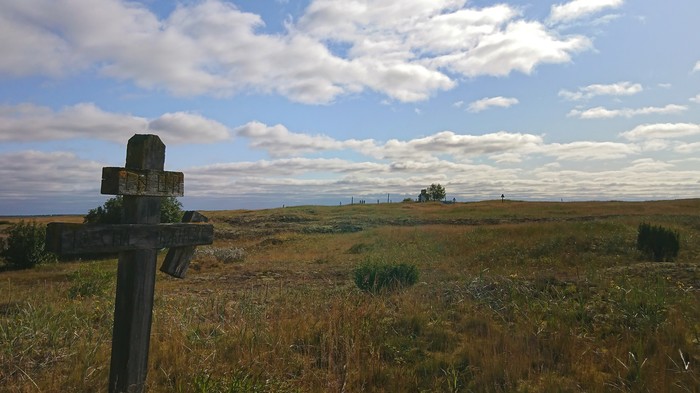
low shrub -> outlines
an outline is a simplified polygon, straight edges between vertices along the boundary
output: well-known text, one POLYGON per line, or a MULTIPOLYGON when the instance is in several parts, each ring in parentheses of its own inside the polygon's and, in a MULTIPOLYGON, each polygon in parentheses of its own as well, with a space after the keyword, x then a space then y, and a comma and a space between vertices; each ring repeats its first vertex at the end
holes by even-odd
POLYGON ((661 226, 654 226, 647 223, 643 223, 638 226, 637 249, 641 251, 655 261, 673 261, 678 254, 680 246, 680 237, 678 232, 672 230, 661 226))
POLYGON ((381 262, 374 262, 366 261, 354 269, 354 280, 357 287, 362 290, 368 292, 375 293, 397 289, 410 286, 416 283, 419 276, 417 267, 413 265, 401 263, 400 264, 381 262))
POLYGON ((2 251, 2 256, 10 266, 19 269, 28 269, 40 264, 55 261, 55 256, 45 250, 45 245, 46 227, 34 221, 30 222, 21 221, 9 227, 8 236, 2 251))

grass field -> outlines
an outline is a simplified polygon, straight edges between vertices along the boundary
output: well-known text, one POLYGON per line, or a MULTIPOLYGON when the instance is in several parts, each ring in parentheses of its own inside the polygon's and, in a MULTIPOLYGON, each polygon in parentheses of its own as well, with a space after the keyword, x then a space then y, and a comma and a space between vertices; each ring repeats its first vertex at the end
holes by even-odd
MULTIPOLYGON (((156 288, 147 391, 151 392, 700 392, 700 199, 651 202, 588 202, 546 203, 502 201, 449 204, 427 203, 371 204, 327 207, 307 206, 255 211, 205 211, 215 225, 215 244, 200 248, 184 281, 158 274, 156 288), (420 275, 417 285, 375 295, 360 291, 352 281, 353 268, 366 261, 415 264, 420 275), (637 226, 646 221, 681 233, 681 253, 675 262, 647 262, 635 248, 637 226)), ((63 262, 29 270, 0 272, 0 392, 106 392, 109 368, 116 260, 63 262)), ((19 218, 3 218, 2 226, 19 218)))

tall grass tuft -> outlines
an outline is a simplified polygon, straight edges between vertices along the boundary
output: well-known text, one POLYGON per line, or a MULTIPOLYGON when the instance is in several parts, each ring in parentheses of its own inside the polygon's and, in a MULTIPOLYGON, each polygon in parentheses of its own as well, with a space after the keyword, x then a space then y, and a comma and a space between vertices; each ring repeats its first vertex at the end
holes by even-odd
POLYGON ((402 263, 397 264, 384 262, 374 262, 366 261, 354 269, 354 280, 357 287, 365 292, 378 293, 384 291, 388 291, 410 286, 416 283, 419 276, 417 267, 414 265, 402 263))
POLYGON ((677 257, 680 246, 680 237, 678 232, 672 230, 661 226, 656 226, 646 223, 639 224, 637 240, 637 248, 655 261, 659 262, 666 261, 672 261, 677 257))

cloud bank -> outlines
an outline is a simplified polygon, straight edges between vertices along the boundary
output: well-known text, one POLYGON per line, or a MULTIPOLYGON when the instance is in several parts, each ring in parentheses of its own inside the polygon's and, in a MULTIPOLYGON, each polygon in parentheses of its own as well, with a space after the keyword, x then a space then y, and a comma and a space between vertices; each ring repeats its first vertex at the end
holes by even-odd
POLYGON ((684 105, 669 104, 663 107, 651 107, 635 108, 609 109, 602 107, 591 108, 583 111, 575 109, 570 111, 568 115, 570 117, 576 117, 582 119, 606 119, 619 117, 630 118, 645 115, 669 115, 682 113, 688 109, 688 107, 684 105))

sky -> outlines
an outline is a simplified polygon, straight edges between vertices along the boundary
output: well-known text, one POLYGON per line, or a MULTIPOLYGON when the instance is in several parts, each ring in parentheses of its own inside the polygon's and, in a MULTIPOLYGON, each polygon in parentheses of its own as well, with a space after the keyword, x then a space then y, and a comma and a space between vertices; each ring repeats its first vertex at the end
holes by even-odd
POLYGON ((698 0, 507 0, 500 2, 477 0, 180 0, 25 0, 0 2, 0 215, 83 214, 111 197, 100 194, 101 167, 124 166, 127 140, 135 134, 157 134, 166 146, 165 170, 185 173, 185 210, 254 209, 298 205, 343 205, 359 200, 375 203, 413 198, 434 182, 445 186, 448 200, 473 201, 506 198, 518 200, 649 200, 699 197, 700 191, 700 35, 697 30, 698 0))

